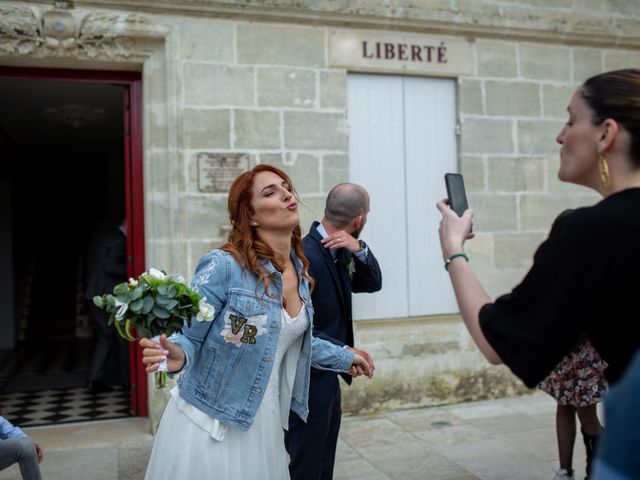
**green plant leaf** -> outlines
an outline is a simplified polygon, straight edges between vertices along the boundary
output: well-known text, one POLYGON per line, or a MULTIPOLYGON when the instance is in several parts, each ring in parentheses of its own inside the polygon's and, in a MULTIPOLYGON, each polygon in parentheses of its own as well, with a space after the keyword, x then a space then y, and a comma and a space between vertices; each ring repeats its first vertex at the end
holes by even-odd
POLYGON ((138 299, 130 304, 128 309, 135 313, 140 313, 141 310, 144 304, 144 303, 143 299, 138 299))
POLYGON ((143 306, 141 310, 142 315, 143 314, 148 314, 152 309, 155 303, 153 297, 150 295, 148 295, 143 298, 143 306))
POLYGON ((94 295, 93 300, 94 305, 100 308, 104 308, 105 307, 105 303, 102 296, 95 296, 94 295))
POLYGON ((177 292, 175 287, 172 285, 159 285, 158 288, 158 293, 169 298, 173 298, 175 297, 177 292))
POLYGON ((143 289, 138 287, 135 288, 135 289, 130 292, 130 297, 132 301, 138 300, 142 295, 143 293, 143 289))
POLYGON ((126 283, 121 283, 115 286, 113 290, 114 294, 117 296, 123 295, 124 294, 128 294, 129 290, 128 284, 125 282, 126 283))
POLYGON ((153 314, 160 319, 165 319, 170 317, 170 313, 163 307, 159 305, 154 305, 153 309, 152 310, 153 314))
POLYGON ((163 296, 157 296, 156 298, 156 302, 159 306, 160 305, 168 310, 173 310, 171 309, 175 308, 178 303, 175 299, 171 299, 163 296))

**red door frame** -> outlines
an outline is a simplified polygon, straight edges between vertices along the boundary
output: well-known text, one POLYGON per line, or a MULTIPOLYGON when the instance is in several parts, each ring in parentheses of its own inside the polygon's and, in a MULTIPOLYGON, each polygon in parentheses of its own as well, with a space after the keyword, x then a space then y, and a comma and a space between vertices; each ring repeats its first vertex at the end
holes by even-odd
MULTIPOLYGON (((145 271, 143 166, 142 143, 142 95, 141 74, 137 72, 128 72, 12 67, 0 66, 0 78, 22 80, 38 80, 89 83, 114 84, 124 86, 124 114, 125 118, 124 147, 124 159, 127 227, 127 247, 129 258, 128 272, 130 276, 136 276, 145 271)), ((135 360, 130 362, 131 387, 131 408, 136 416, 148 416, 147 375, 141 363, 141 349, 136 341, 130 346, 131 357, 135 360)))

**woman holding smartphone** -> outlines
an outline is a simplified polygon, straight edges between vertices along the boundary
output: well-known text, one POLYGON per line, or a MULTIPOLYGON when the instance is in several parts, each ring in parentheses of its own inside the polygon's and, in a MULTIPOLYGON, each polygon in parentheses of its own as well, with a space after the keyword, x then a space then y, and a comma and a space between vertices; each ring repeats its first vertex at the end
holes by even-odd
POLYGON ((604 73, 590 78, 576 90, 568 106, 569 119, 556 138, 560 146, 559 180, 595 189, 604 198, 594 206, 577 209, 559 219, 534 256, 534 264, 521 283, 510 292, 493 301, 485 291, 464 255, 464 243, 470 236, 472 213, 469 209, 459 218, 443 200, 437 206, 442 215, 440 230, 441 247, 463 319, 473 339, 486 358, 493 364, 504 363, 531 388, 542 381, 585 333, 608 366, 605 374, 610 384, 616 383, 640 346, 640 250, 637 245, 640 240, 640 70, 627 69, 604 73))

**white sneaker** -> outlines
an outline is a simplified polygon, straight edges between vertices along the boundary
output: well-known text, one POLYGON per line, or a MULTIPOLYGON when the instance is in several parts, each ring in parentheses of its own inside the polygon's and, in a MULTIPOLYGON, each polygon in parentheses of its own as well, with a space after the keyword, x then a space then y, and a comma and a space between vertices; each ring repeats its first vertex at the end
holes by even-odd
POLYGON ((571 473, 564 469, 559 469, 555 474, 553 480, 575 480, 573 473, 571 473))

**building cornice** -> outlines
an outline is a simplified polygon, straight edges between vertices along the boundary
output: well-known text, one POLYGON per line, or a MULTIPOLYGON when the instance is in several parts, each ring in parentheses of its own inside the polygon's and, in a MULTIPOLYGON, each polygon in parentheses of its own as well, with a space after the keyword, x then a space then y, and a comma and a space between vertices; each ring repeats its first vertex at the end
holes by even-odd
MULTIPOLYGON (((594 47, 640 49, 640 18, 620 12, 593 12, 586 10, 577 11, 571 9, 531 7, 503 2, 495 5, 477 2, 473 10, 432 9, 396 6, 392 7, 374 2, 366 3, 354 1, 328 2, 300 0, 296 7, 280 6, 278 0, 248 0, 242 3, 231 0, 182 0, 178 1, 138 0, 74 0, 75 7, 95 7, 149 13, 215 17, 236 20, 300 24, 342 28, 368 29, 463 36, 469 38, 503 39, 594 47)), ((35 1, 25 3, 51 4, 51 2, 35 1)), ((475 5, 470 1, 464 5, 475 5)))

